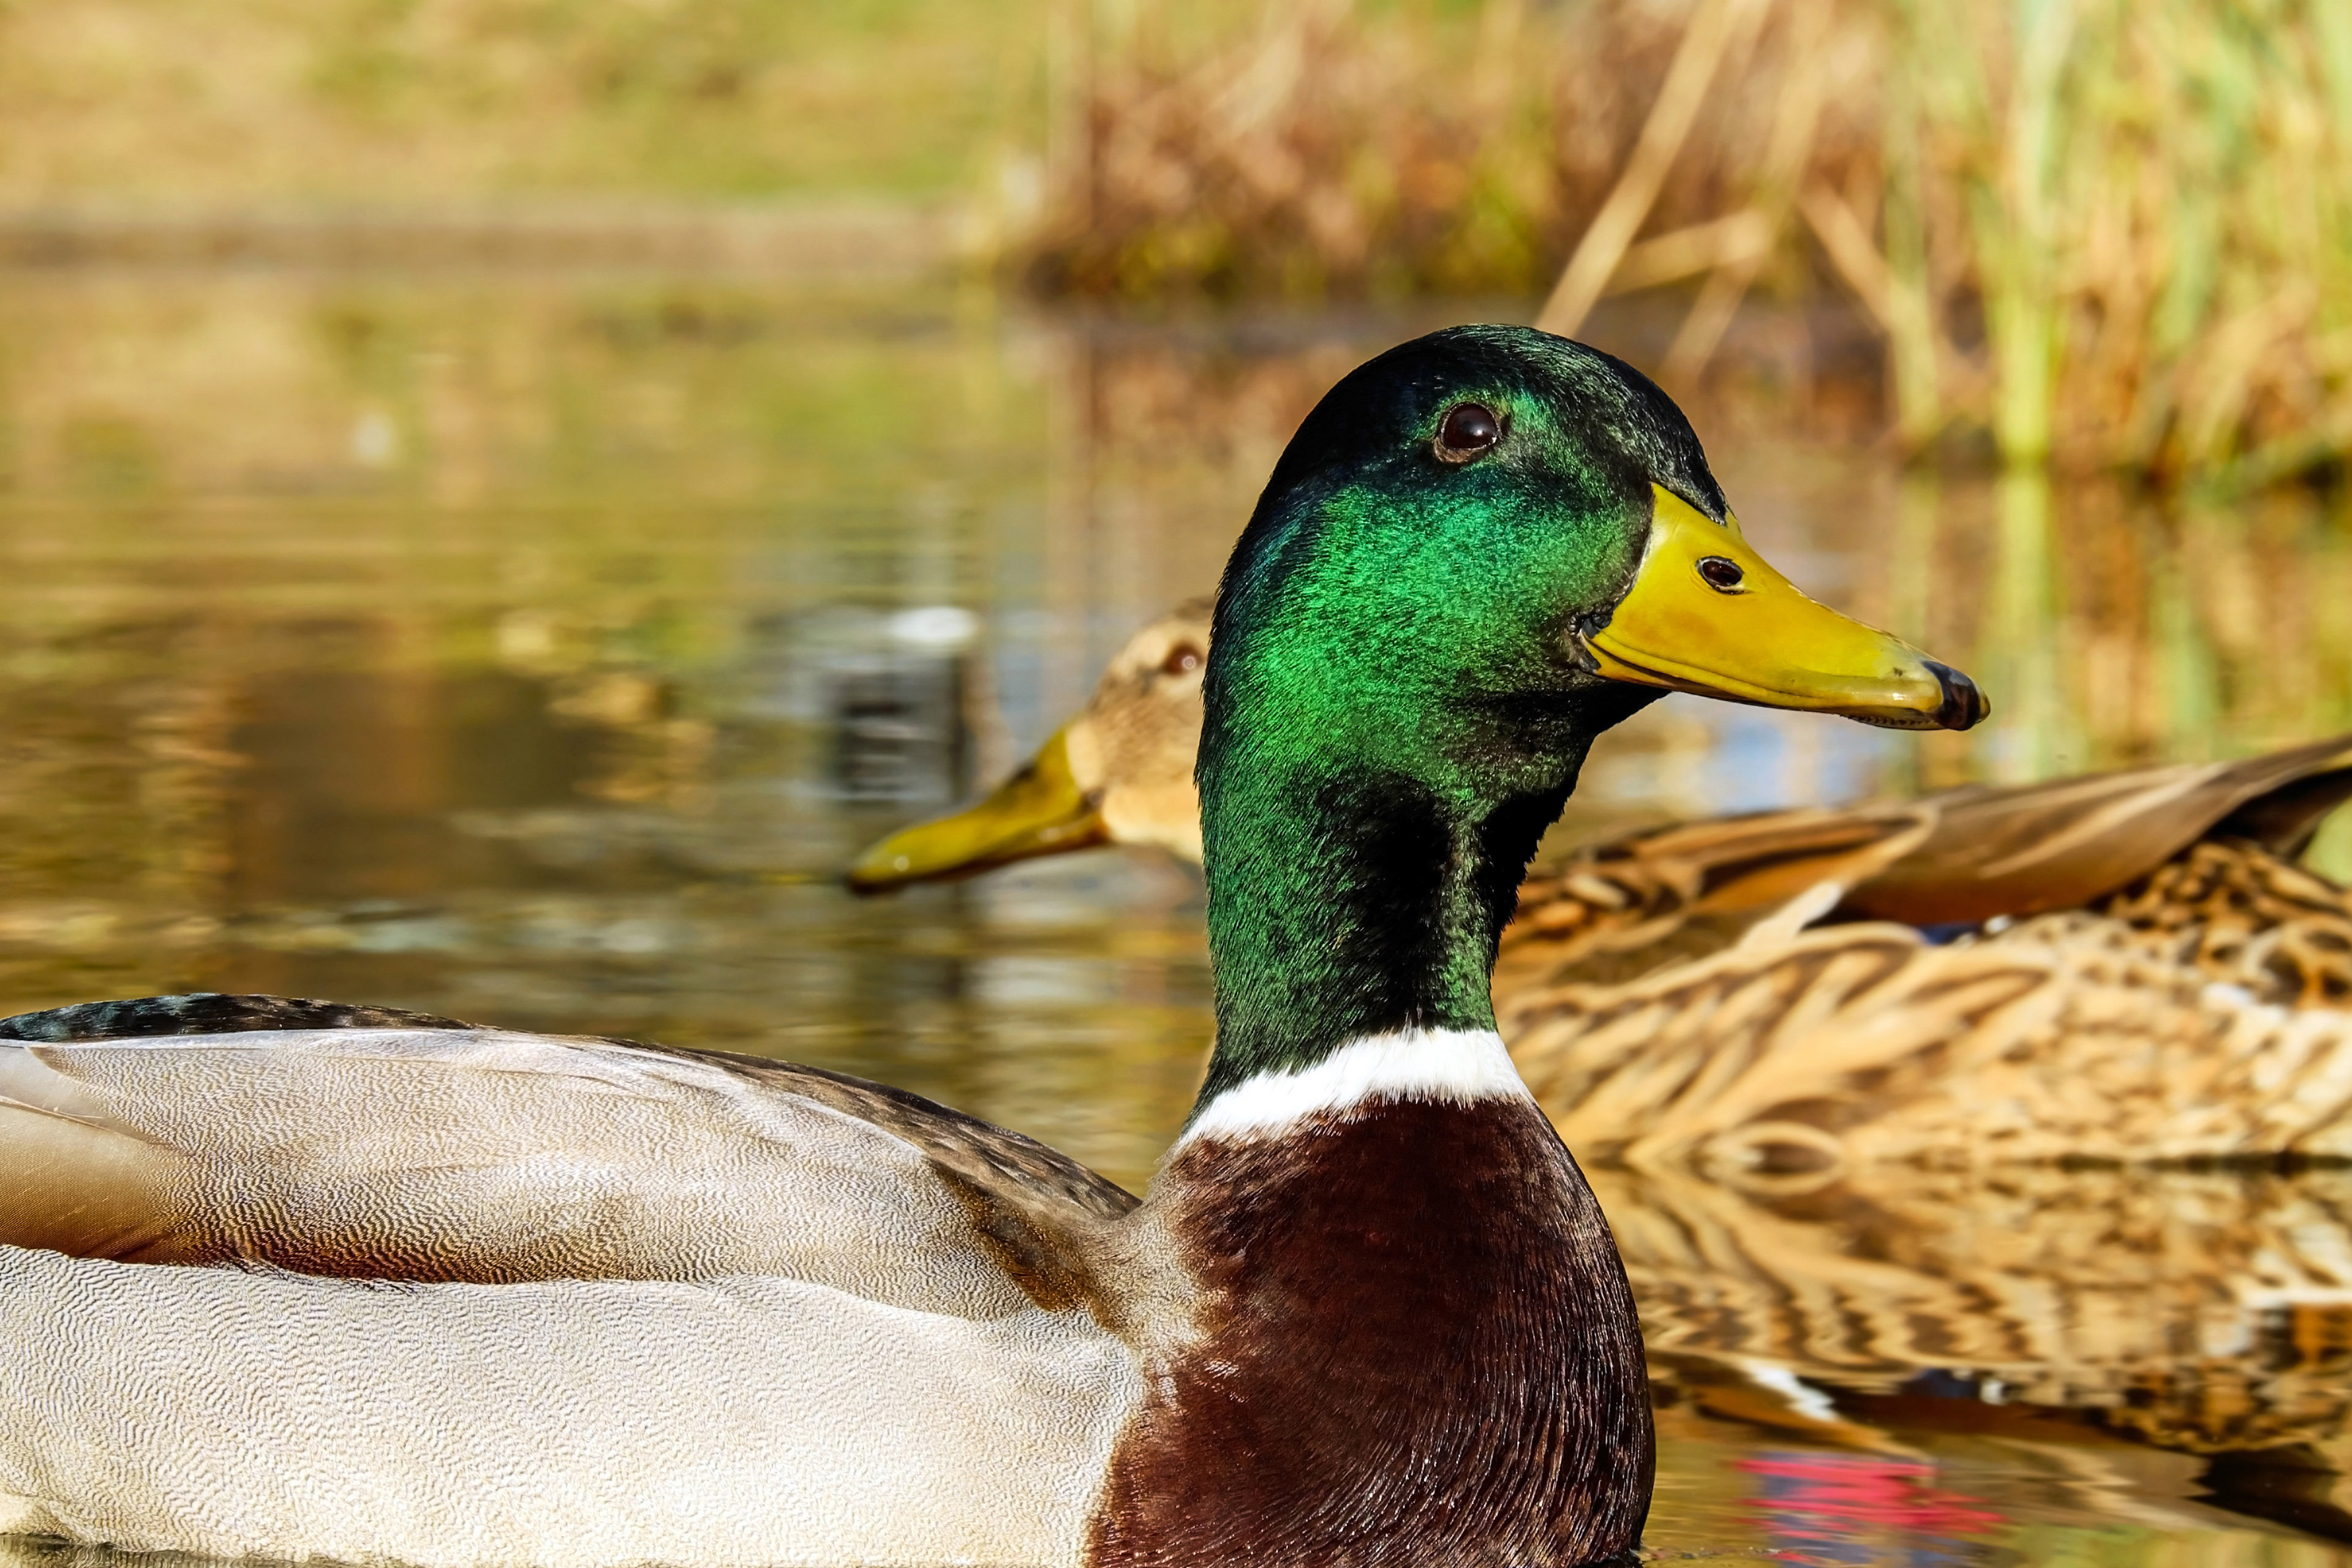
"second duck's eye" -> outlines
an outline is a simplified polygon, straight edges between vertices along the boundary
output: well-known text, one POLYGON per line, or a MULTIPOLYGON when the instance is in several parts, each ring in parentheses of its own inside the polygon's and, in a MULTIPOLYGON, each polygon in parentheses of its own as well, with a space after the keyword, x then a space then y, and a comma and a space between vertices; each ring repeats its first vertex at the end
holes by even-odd
POLYGON ((1444 462, 1462 464, 1496 446, 1503 437, 1502 423, 1495 412, 1482 404, 1467 403, 1450 408, 1443 419, 1434 446, 1434 454, 1444 462))
POLYGON ((1173 646, 1162 659, 1160 668, 1161 673, 1171 677, 1190 674, 1199 669, 1203 662, 1203 657, 1199 648, 1187 642, 1181 642, 1173 646))

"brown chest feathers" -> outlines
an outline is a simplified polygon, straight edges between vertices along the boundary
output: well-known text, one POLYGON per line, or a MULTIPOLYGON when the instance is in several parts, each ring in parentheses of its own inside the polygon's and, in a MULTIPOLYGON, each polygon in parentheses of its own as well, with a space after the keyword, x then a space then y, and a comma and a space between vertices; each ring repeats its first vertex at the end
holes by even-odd
POLYGON ((1465 1107, 1402 1101, 1263 1142, 1205 1141, 1180 1152, 1154 1191, 1202 1288, 1201 1337, 1150 1379, 1151 1393, 1113 1456, 1091 1547, 1095 1564, 1462 1568, 1570 1568, 1612 1556, 1636 1544, 1650 1499, 1654 1444, 1642 1347, 1625 1274, 1590 1188, 1558 1137, 1531 1104, 1491 1100, 1465 1107))

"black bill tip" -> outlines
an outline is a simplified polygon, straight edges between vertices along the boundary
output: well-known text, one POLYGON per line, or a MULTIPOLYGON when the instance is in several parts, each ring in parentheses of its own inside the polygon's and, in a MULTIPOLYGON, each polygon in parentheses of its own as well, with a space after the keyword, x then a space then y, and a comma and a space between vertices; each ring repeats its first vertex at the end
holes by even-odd
POLYGON ((1933 716, 1936 726, 1948 730, 1965 731, 1983 721, 1990 715, 1990 704, 1976 683, 1962 672, 1932 659, 1924 662, 1938 681, 1942 693, 1942 702, 1933 716))

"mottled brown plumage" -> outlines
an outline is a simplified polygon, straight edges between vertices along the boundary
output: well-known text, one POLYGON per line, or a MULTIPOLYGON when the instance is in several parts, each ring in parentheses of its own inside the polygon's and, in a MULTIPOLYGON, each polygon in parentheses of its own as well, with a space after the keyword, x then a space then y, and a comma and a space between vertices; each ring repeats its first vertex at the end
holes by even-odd
MULTIPOLYGON (((2352 918, 2352 900, 2341 888, 2290 864, 2326 814, 2352 795, 2352 738, 2340 738, 2232 763, 2148 768, 1995 789, 1971 785, 1912 801, 1836 809, 1806 808, 1668 826, 1591 847, 1526 884, 1496 970, 1498 997, 1526 984, 1622 980, 1727 945, 1786 899, 1827 881, 1840 888, 1828 920, 1892 920, 1924 928, 1962 927, 2084 908, 2147 929, 2224 928, 2249 936, 2313 922, 2315 931, 2336 929, 2352 918)), ((2313 1003, 2345 994, 2320 988, 2292 999, 2313 1003)))
POLYGON ((1589 1159, 1647 1169, 1690 1169, 1733 1180, 1798 1185, 1879 1167, 1969 1168, 2084 1160, 2124 1163, 2352 1157, 2352 1015, 2332 1008, 2291 1009, 2259 1000, 2252 987, 2275 978, 2252 946, 2192 948, 2195 938, 2080 910, 2035 918, 1992 935, 1937 948, 1892 921, 1835 926, 1759 941, 1622 984, 1522 987, 1497 1012, 1530 1087, 1589 1159))
POLYGON ((1974 786, 1931 796, 1936 823, 1925 841, 1849 889, 1844 907, 1852 913, 1921 925, 2027 916, 2087 906, 2150 873, 2207 836, 2249 840, 2290 859, 2302 851, 2320 820, 2352 794, 2352 738, 2339 736, 2236 762, 2151 768, 2002 788, 1974 786))
POLYGON ((2088 906, 2091 914, 2121 922, 2184 965, 2244 989, 2262 1000, 2290 1007, 2342 1006, 2352 994, 2352 901, 2339 886, 2286 860, 2260 844, 2242 839, 2207 839, 2193 844, 2150 872, 2088 906))
POLYGON ((1929 803, 1895 803, 1840 809, 1808 808, 1671 826, 1585 847, 1560 867, 1538 871, 1523 886, 1516 915, 1503 933, 1495 978, 1498 1005, 1507 1006, 1519 988, 1577 979, 1598 983, 1632 979, 1670 964, 1723 950, 1781 904, 1826 882, 1857 885, 1920 844, 1936 827, 1935 809, 1929 803))

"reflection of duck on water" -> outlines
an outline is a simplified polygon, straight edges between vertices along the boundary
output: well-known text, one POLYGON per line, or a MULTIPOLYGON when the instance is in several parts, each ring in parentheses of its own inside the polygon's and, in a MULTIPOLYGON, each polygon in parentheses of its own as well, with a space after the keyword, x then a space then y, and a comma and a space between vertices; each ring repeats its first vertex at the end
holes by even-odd
POLYGON ((2191 1451, 2261 1449, 2352 1436, 2352 1174, 2059 1169, 2044 1166, 1978 1173, 1877 1171, 1866 1184, 1825 1187, 1799 1197, 1760 1194, 1669 1173, 1594 1172, 1593 1184, 1621 1244, 1658 1375, 1707 1409, 1834 1437, 1858 1427, 1940 1425, 1991 1404, 2028 1412, 2086 1412, 2102 1427, 2191 1451))
MULTIPOLYGON (((2352 792, 2352 737, 2232 763, 2152 768, 2007 789, 1966 788, 1908 803, 1788 811, 1668 827, 1600 845, 1525 886, 1494 976, 1498 1019, 1522 1070, 1577 1146, 1609 1161, 1810 1182, 1880 1162, 2134 1161, 2352 1152, 2352 1022, 2333 1009, 2352 994, 2352 900, 2336 885, 2292 863, 2322 816, 2352 792)), ((852 883, 869 891, 1105 842, 1153 843, 1198 859, 1197 801, 1191 786, 1208 621, 1197 602, 1141 630, 1112 662, 1087 710, 1046 743, 1028 767, 974 808, 892 835, 861 857, 852 883)))

